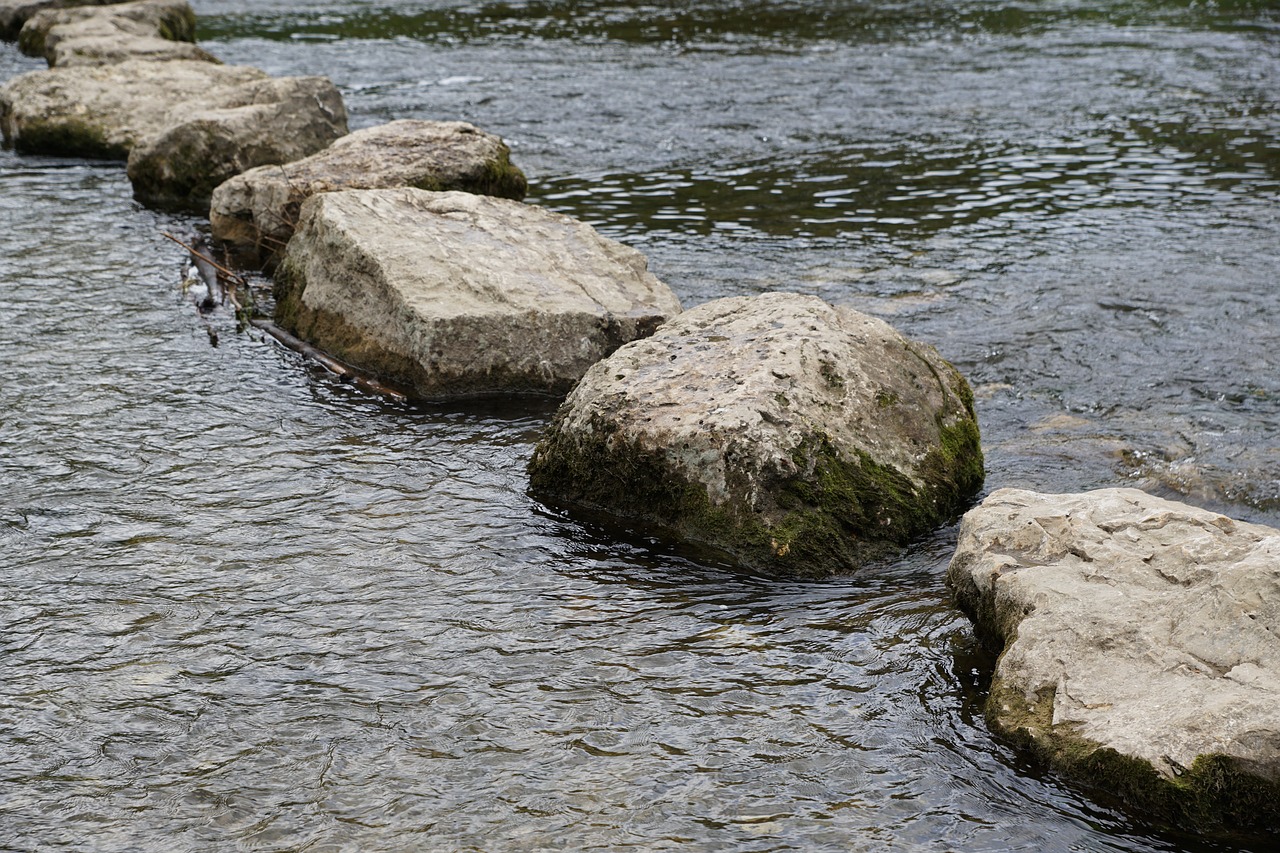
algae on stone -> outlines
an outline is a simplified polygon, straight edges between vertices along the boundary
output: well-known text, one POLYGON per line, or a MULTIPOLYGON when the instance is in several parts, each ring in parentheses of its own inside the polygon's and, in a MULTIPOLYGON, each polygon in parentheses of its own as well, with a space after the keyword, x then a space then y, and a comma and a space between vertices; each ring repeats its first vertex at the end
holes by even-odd
POLYGON ((983 463, 971 398, 963 378, 929 347, 909 342, 885 323, 811 297, 777 293, 723 300, 697 307, 593 367, 563 405, 536 449, 529 468, 531 492, 542 499, 655 526, 676 539, 719 549, 744 566, 778 574, 820 576, 852 570, 954 517, 982 485, 983 463))

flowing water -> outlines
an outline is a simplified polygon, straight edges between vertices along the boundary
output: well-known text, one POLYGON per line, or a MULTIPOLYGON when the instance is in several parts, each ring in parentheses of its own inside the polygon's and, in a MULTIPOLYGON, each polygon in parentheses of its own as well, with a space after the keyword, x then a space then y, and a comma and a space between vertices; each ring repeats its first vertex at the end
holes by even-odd
MULTIPOLYGON (((0 850, 449 850, 1154 851, 1239 849, 1162 832, 1039 767, 987 732, 980 709, 990 665, 942 582, 956 530, 944 529, 892 563, 819 584, 770 581, 708 564, 641 532, 602 528, 544 508, 526 494, 525 461, 553 405, 399 405, 364 396, 221 314, 202 321, 181 287, 185 258, 161 233, 195 234, 201 222, 140 209, 119 164, 0 155, 0 850)), ((326 73, 343 89, 356 128, 399 118, 466 119, 503 136, 532 180, 531 201, 571 214, 642 250, 685 303, 778 289, 797 290, 875 314, 939 348, 975 385, 988 462, 988 486, 1060 491, 1133 484, 1263 523, 1280 524, 1280 11, 1270 0, 997 0, 610 2, 368 2, 195 0, 207 48, 278 74, 326 73)), ((0 46, 0 76, 42 66, 0 46)))

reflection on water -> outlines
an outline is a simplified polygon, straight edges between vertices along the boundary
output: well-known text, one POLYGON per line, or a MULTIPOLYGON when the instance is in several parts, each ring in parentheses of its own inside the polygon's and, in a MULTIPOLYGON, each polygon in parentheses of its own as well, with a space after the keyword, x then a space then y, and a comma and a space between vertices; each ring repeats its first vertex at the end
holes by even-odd
MULTIPOLYGON (((988 734, 979 713, 990 664, 941 584, 955 530, 942 530, 893 563, 824 584, 773 583, 705 563, 636 531, 607 529, 543 509, 525 494, 524 462, 551 408, 423 407, 370 400, 219 314, 217 349, 179 287, 184 259, 159 232, 191 233, 198 223, 138 209, 119 165, 0 155, 0 598, 0 850, 536 850, 1229 850, 1160 832, 1043 772, 988 734)), ((1133 483, 1274 525, 1280 523, 1280 158, 1278 17, 1274 3, 1255 2, 899 2, 503 3, 208 0, 194 3, 215 53, 279 73, 329 73, 344 89, 357 128, 393 118, 465 118, 505 136, 534 181, 532 200, 578 216, 643 250, 686 303, 772 289, 800 290, 874 313, 940 348, 975 384, 992 487, 1068 490, 1133 483)), ((0 48, 2 77, 39 64, 0 48)))

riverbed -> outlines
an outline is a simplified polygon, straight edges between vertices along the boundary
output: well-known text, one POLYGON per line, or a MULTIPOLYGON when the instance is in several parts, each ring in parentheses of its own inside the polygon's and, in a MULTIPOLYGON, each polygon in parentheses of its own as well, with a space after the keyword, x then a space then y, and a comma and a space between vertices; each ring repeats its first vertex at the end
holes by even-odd
MULTIPOLYGON (((1040 768, 987 731, 980 709, 991 665, 942 583, 956 529, 942 529, 893 561, 819 584, 749 576, 637 531, 576 519, 530 499, 523 467, 556 402, 395 403, 358 392, 222 312, 202 319, 182 285, 187 260, 162 234, 197 235, 201 221, 141 209, 119 164, 2 153, 0 171, 0 850, 248 850, 1221 851, 1263 846, 1170 835, 1040 768)), ((1126 484, 1280 527, 1280 11, 1270 2, 907 0, 903 2, 374 2, 194 0, 205 48, 277 75, 326 74, 344 91, 353 129, 401 118, 464 119, 502 136, 531 180, 530 202, 571 214, 641 251, 687 306, 723 296, 792 289, 870 313, 937 347, 974 385, 986 452, 988 485, 1063 492, 1126 484)), ((0 79, 44 66, 0 45, 0 79)))

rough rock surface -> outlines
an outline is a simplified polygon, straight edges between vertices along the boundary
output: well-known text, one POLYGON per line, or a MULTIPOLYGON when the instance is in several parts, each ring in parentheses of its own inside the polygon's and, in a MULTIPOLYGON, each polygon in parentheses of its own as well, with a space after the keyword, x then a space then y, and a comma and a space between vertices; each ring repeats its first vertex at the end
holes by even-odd
POLYGON ((25 22, 39 12, 49 9, 59 9, 79 6, 106 5, 117 1, 115 0, 0 0, 0 40, 11 41, 17 39, 25 22))
POLYGON ((974 619, 980 632, 1002 648, 986 710, 992 726, 1019 739, 1054 766, 1164 820, 1191 828, 1246 827, 1280 830, 1280 530, 1249 524, 1128 489, 1110 489, 1077 495, 1049 495, 1004 488, 966 515, 948 577, 959 603, 974 619))
POLYGON ((233 96, 205 107, 196 103, 170 113, 173 124, 137 144, 129 155, 127 169, 137 199, 151 206, 207 213, 214 188, 228 179, 248 169, 268 164, 281 164, 302 158, 325 148, 347 132, 347 117, 341 94, 326 77, 290 77, 256 81, 238 86, 233 96))
POLYGON ((240 87, 268 80, 266 73, 255 68, 188 61, 157 63, 130 61, 118 64, 95 67, 56 68, 17 75, 0 88, 0 125, 7 143, 21 152, 126 159, 131 149, 141 141, 156 135, 198 107, 229 107, 246 101, 240 87))
POLYGON ((510 162, 508 148, 499 137, 484 132, 467 123, 403 120, 350 133, 319 154, 281 166, 260 167, 233 177, 213 192, 210 215, 214 237, 233 249, 243 263, 263 263, 281 251, 292 234, 302 202, 311 195, 339 190, 409 187, 438 191, 460 191, 523 199, 527 186, 523 173, 510 162))
POLYGON ((353 190, 315 195, 303 203, 298 227, 276 272, 277 318, 282 326, 342 359, 396 381, 425 398, 514 391, 566 392, 590 365, 620 345, 647 333, 681 308, 674 294, 648 271, 641 253, 600 236, 591 227, 564 216, 514 201, 458 192, 437 193, 404 188, 379 190, 353 190))
POLYGON ((716 546, 749 567, 776 574, 819 576, 854 569, 955 516, 983 483, 983 462, 969 384, 932 347, 908 340, 883 321, 805 295, 773 293, 719 300, 694 308, 660 328, 652 337, 626 346, 592 368, 569 396, 536 449, 530 467, 531 491, 548 501, 653 523, 680 539, 716 546))
POLYGON ((186 0, 137 0, 109 6, 46 10, 33 15, 22 28, 19 38, 20 49, 29 55, 45 57, 50 66, 99 65, 134 59, 165 61, 180 59, 217 62, 216 58, 194 44, 196 21, 194 13, 186 0))

